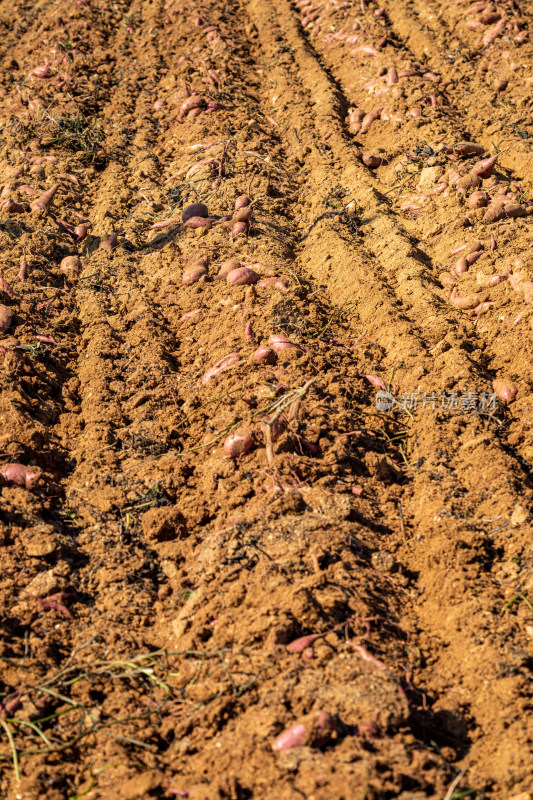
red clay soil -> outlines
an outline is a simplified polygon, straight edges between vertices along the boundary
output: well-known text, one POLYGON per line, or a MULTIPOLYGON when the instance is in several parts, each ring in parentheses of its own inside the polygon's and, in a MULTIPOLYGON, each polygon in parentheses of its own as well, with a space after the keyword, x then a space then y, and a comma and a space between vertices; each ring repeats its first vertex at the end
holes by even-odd
POLYGON ((531 2, 399 0, 383 8, 367 0, 150 0, 4 1, 0 5, 0 337, 0 624, 0 795, 10 800, 122 800, 183 797, 192 800, 533 800, 533 477, 533 160, 531 2))

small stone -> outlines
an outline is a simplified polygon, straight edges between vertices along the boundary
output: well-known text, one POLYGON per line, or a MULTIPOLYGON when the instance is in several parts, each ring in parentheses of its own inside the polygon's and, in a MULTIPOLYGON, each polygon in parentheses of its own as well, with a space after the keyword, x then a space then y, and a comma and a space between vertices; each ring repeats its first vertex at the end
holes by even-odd
POLYGON ((529 511, 522 505, 518 504, 515 508, 512 514, 511 519, 511 525, 516 526, 520 525, 526 522, 529 516, 529 511))
POLYGON ((394 558, 392 554, 388 552, 377 551, 372 554, 371 559, 372 566, 377 570, 383 572, 391 572, 395 566, 395 562, 394 558))
POLYGON ((55 594, 62 589, 63 582, 60 577, 55 574, 54 570, 47 570, 49 571, 42 572, 35 576, 25 588, 26 592, 31 595, 42 598, 55 594))
POLYGON ((440 167, 431 166, 421 169, 418 185, 420 189, 426 189, 433 188, 436 182, 440 176, 441 171, 440 167))
POLYGON ((508 80, 505 78, 498 78, 493 82, 493 86, 494 90, 498 92, 505 91, 508 85, 508 80))
POLYGON ((43 557, 51 555, 56 550, 58 545, 57 538, 51 525, 40 528, 30 528, 24 531, 21 535, 21 541, 27 555, 31 557, 43 557))
POLYGON ((179 574, 179 570, 174 561, 171 561, 170 559, 166 559, 161 562, 161 568, 165 576, 169 579, 176 578, 179 574))

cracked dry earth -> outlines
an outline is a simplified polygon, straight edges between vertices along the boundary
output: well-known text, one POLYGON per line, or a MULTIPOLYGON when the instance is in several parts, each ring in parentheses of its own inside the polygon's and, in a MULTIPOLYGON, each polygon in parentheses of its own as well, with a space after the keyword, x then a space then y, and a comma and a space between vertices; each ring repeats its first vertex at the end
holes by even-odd
POLYGON ((532 519, 533 413, 533 162, 531 2, 400 0, 383 7, 367 0, 150 0, 4 1, 0 3, 0 265, 0 491, 0 795, 11 800, 124 800, 138 798, 322 800, 532 800, 533 564, 532 519))

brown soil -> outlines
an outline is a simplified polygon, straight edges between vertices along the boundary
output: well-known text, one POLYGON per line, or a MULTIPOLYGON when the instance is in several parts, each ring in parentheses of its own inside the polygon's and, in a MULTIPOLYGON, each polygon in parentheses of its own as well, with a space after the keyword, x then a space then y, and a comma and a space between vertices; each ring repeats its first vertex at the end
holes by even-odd
POLYGON ((0 321, 1 496, 0 793, 9 800, 121 800, 145 798, 324 800, 531 799, 533 795, 532 675, 533 669, 533 239, 532 4, 525 2, 478 3, 399 0, 381 11, 377 3, 298 0, 134 0, 31 3, 16 0, 0 4, 0 167, 2 175, 0 321), (251 289, 216 278, 219 266, 230 257, 275 281, 251 289), (181 224, 184 206, 204 202, 216 224, 192 229, 181 224), (253 353, 277 333, 291 343, 268 364, 257 363, 253 353), (232 232, 235 199, 244 194, 253 199, 250 221, 232 232), (235 459, 224 452, 226 437, 244 430, 250 449, 235 459), (498 155, 492 175, 476 180, 473 167, 489 155, 498 155), (189 285, 181 277, 200 258, 208 273, 189 285), (57 184, 47 209, 28 206, 57 184), (237 356, 207 381, 209 370, 229 353, 237 356), (77 255, 81 269, 60 269, 63 258, 77 255), (280 747, 277 737, 289 728, 292 747, 280 747), (479 241, 478 254, 449 272, 479 241))

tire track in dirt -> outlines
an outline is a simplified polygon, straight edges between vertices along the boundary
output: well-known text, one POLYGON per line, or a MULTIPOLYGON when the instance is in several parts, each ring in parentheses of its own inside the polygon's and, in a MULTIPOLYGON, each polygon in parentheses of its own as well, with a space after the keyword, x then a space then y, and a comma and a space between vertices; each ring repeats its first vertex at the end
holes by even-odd
MULTIPOLYGON (((510 131, 503 139, 499 133, 503 127, 509 128, 512 120, 516 126, 527 121, 528 114, 521 110, 527 99, 527 83, 523 82, 526 100, 514 97, 515 114, 511 120, 504 103, 498 104, 498 93, 479 70, 481 61, 487 59, 494 64, 494 52, 481 46, 478 50, 469 50, 466 42, 459 37, 461 43, 468 53, 468 61, 453 64, 446 56, 445 49, 452 36, 456 37, 458 33, 449 30, 436 9, 431 12, 425 4, 413 3, 408 14, 396 5, 391 6, 389 14, 393 29, 415 57, 428 64, 432 70, 444 76, 453 78, 455 85, 453 92, 454 102, 466 121, 474 141, 478 141, 490 150, 496 145, 501 152, 498 159, 504 167, 512 168, 517 176, 528 181, 533 180, 533 158, 530 144, 516 135, 512 136, 510 131)), ((520 51, 513 51, 517 62, 525 67, 529 63, 530 47, 527 56, 520 51)), ((493 66, 488 70, 495 83, 502 71, 493 66)), ((516 76, 507 69, 507 73, 512 75, 512 82, 516 76)), ((516 77, 520 79, 520 70, 516 77)))
MULTIPOLYGON (((368 171, 356 161, 357 151, 348 145, 342 132, 341 123, 347 104, 337 87, 333 86, 312 54, 307 50, 291 12, 290 3, 283 7, 285 34, 287 39, 295 48, 300 67, 314 77, 307 80, 306 87, 312 105, 316 106, 319 117, 320 133, 333 153, 335 171, 346 186, 356 185, 358 195, 354 198, 356 210, 364 209, 366 229, 365 244, 379 261, 379 275, 386 275, 396 294, 417 319, 424 322, 423 332, 426 338, 443 336, 445 329, 435 312, 441 300, 433 291, 433 287, 423 255, 407 241, 401 229, 391 217, 386 200, 368 177, 368 171), (414 293, 411 289, 411 281, 415 281, 426 290, 414 293), (405 272, 398 274, 396 266, 400 261, 408 266, 405 272), (383 249, 372 248, 371 240, 382 243, 383 249), (316 93, 320 97, 315 100, 312 80, 316 80, 316 93)), ((324 179, 333 184, 337 178, 331 178, 324 163, 320 177, 315 180, 320 184, 324 179)))
MULTIPOLYGON (((169 369, 167 353, 174 349, 174 341, 159 314, 151 312, 146 320, 148 305, 139 301, 143 293, 134 258, 127 252, 135 247, 128 240, 122 220, 138 180, 154 171, 154 161, 146 157, 149 144, 155 137, 151 116, 146 112, 157 73, 156 50, 151 39, 138 54, 134 73, 125 80, 111 82, 111 95, 103 110, 119 148, 127 145, 127 156, 108 165, 101 174, 93 173, 87 212, 93 226, 83 253, 88 257, 77 288, 77 298, 81 323, 78 372, 80 411, 75 423, 78 434, 73 450, 78 464, 66 488, 67 504, 74 510, 78 527, 83 531, 78 538, 82 558, 87 558, 87 565, 80 573, 80 588, 96 597, 94 610, 114 626, 127 632, 131 625, 143 624, 149 608, 146 594, 139 603, 127 581, 116 580, 121 571, 129 575, 145 571, 148 585, 159 570, 153 553, 146 556, 131 545, 120 521, 109 524, 108 513, 128 504, 127 491, 122 484, 121 464, 130 446, 141 462, 145 448, 160 447, 155 430, 151 438, 142 436, 142 425, 122 442, 119 430, 128 430, 128 412, 150 399, 146 383, 161 378, 169 369), (124 243, 113 253, 97 249, 102 239, 116 232, 126 236, 124 243), (119 568, 110 568, 94 542, 105 529, 104 547, 113 549, 119 568), (139 325, 150 330, 149 343, 136 332, 139 325), (135 390, 127 403, 123 403, 123 392, 135 390), (136 353, 134 364, 138 374, 130 366, 132 348, 136 353), (110 584, 113 588, 113 605, 107 599, 110 584), (133 138, 137 119, 143 125, 133 138)), ((105 76, 113 73, 131 38, 125 25, 120 25, 101 44, 100 56, 105 76)), ((143 22, 143 4, 135 1, 123 9, 124 18, 143 22)), ((134 488, 139 482, 133 465, 128 466, 132 472, 129 502, 138 497, 134 488)), ((146 492, 143 486, 139 490, 141 497, 146 492)))
MULTIPOLYGON (((438 264, 440 270, 443 270, 445 261, 450 257, 448 252, 446 252, 446 243, 443 248, 440 242, 441 239, 446 242, 444 231, 445 226, 449 228, 447 216, 454 213, 455 209, 448 204, 450 203, 443 204, 441 201, 442 208, 439 208, 439 204, 435 205, 436 200, 432 202, 435 209, 435 213, 440 213, 438 219, 443 221, 433 228, 433 223, 425 225, 424 218, 425 207, 418 210, 422 212, 422 224, 417 220, 411 223, 405 222, 410 233, 418 239, 422 238, 423 244, 420 245, 428 256, 431 256, 431 261, 438 264)), ((495 226, 493 231, 496 235, 499 245, 500 250, 506 251, 505 261, 511 262, 509 251, 511 249, 511 258, 514 250, 514 255, 520 252, 519 248, 512 248, 513 235, 527 233, 527 220, 522 220, 517 222, 499 225, 495 226), (514 226, 515 231, 511 232, 514 226)), ((493 325, 487 326, 479 325, 476 330, 485 332, 489 327, 489 336, 480 335, 479 339, 480 341, 476 349, 480 346, 487 351, 488 340, 491 339, 497 341, 503 332, 507 337, 510 334, 509 325, 497 325, 495 331, 493 325)), ((484 226, 480 227, 476 224, 480 218, 467 219, 464 220, 454 220, 453 225, 453 229, 457 230, 459 236, 462 229, 467 224, 471 229, 474 225, 474 232, 481 238, 488 232, 484 226)), ((518 342, 518 357, 515 365, 513 365, 516 377, 524 372, 524 361, 527 365, 527 352, 523 352, 524 348, 518 342)), ((503 322, 504 319, 508 319, 512 326, 517 324, 528 313, 524 313, 524 307, 521 307, 517 301, 516 308, 522 312, 517 318, 512 312, 508 315, 502 316, 499 319, 503 322)), ((345 69, 341 71, 342 61, 341 65, 333 60, 330 62, 330 69, 335 73, 340 72, 341 79, 350 74, 345 69)), ((404 151, 412 140, 411 135, 408 135, 406 130, 406 138, 409 140, 402 145, 395 144, 394 150, 404 151)), ((390 132, 388 129, 386 134, 376 134, 372 139, 372 143, 384 144, 383 136, 388 136, 390 132)), ((492 356, 493 362, 493 374, 497 374, 502 365, 502 359, 494 359, 492 356)), ((485 366, 489 366, 490 358, 488 354, 481 357, 485 366)), ((529 370, 527 369, 521 379, 527 384, 529 378, 529 370)), ((456 134, 460 139, 462 133, 461 128, 457 128, 456 134)), ((496 264, 500 258, 497 252, 493 258, 496 264)), ((401 131, 395 138, 402 140, 403 127, 401 131)), ((430 119, 418 120, 418 122, 424 121, 424 124, 430 124, 430 119)), ((474 291, 480 292, 480 287, 474 283, 474 291)), ((504 305, 508 302, 503 292, 504 301, 504 305)), ((370 81, 368 85, 372 86, 376 81, 370 81)), ((511 435, 516 439, 517 435, 514 431, 511 435)), ((448 134, 451 135, 453 140, 453 132, 448 130, 448 134)), ((518 455, 518 461, 522 464, 524 463, 518 455)), ((486 253, 484 268, 488 258, 486 253)), ((509 370, 509 365, 504 365, 505 369, 509 370)), ((525 398, 526 404, 531 401, 525 398)), ((453 322, 450 317, 447 322, 453 322)), ((459 114, 455 114, 455 117, 459 118, 459 114)), ((477 276, 481 275, 483 278, 483 271, 477 276)), ((503 293, 497 292, 501 297, 503 293)), ((480 300, 484 299, 480 294, 480 300)), ((455 313, 451 308, 451 314, 455 313)), ((439 120, 434 120, 438 124, 439 120)), ((475 322, 473 328, 478 323, 475 322)), ((485 292, 485 298, 488 296, 485 292)), ((414 151, 410 150, 410 154, 414 151)), ((386 69, 383 66, 382 70, 386 69)), ((433 168, 438 170, 438 167, 433 168)), ((520 263, 517 260, 516 264, 520 263)), ((497 296, 496 300, 500 299, 497 296)))
MULTIPOLYGON (((411 568, 423 563, 418 586, 426 595, 413 610, 422 629, 421 641, 442 641, 437 667, 433 662, 431 673, 441 673, 444 679, 433 688, 438 698, 433 707, 437 717, 458 712, 445 711, 448 701, 453 706, 460 696, 459 706, 466 710, 470 725, 477 726, 483 731, 478 747, 472 747, 471 756, 466 758, 467 774, 473 786, 488 779, 496 782, 501 779, 502 763, 498 764, 496 773, 485 769, 496 752, 506 752, 508 760, 503 772, 514 788, 514 780, 529 769, 525 762, 516 761, 514 745, 516 728, 506 737, 501 725, 501 705, 493 718, 494 706, 487 702, 486 687, 506 684, 500 665, 495 668, 483 687, 479 687, 477 677, 480 671, 487 673, 488 654, 494 647, 480 642, 478 629, 469 630, 462 623, 465 611, 460 602, 444 609, 429 596, 433 592, 438 597, 456 597, 462 593, 469 603, 467 588, 470 581, 475 579, 478 596, 485 597, 480 602, 479 611, 494 601, 495 579, 483 580, 475 566, 471 571, 465 568, 465 546, 480 555, 479 548, 485 549, 482 518, 490 520, 504 507, 507 519, 521 499, 521 494, 501 488, 501 497, 488 499, 485 487, 479 487, 479 473, 469 465, 470 455, 476 447, 491 447, 487 456, 496 469, 485 474, 488 486, 499 481, 499 476, 514 471, 516 480, 521 481, 520 475, 499 445, 499 437, 481 425, 465 436, 460 426, 442 424, 435 430, 414 433, 418 445, 411 455, 421 458, 426 469, 433 470, 437 482, 429 489, 425 475, 413 479, 413 495, 420 498, 418 509, 404 499, 407 523, 417 533, 414 547, 407 542, 402 554, 411 568), (468 509, 451 511, 457 520, 454 535, 456 546, 448 539, 449 523, 441 519, 451 493, 468 496, 468 504, 476 508, 480 536, 472 533, 471 525, 459 522, 468 509), (489 750, 495 723, 498 728, 490 757, 485 748, 489 750), (454 452, 453 475, 448 472, 449 453, 454 452), (452 485, 442 487, 442 472, 447 473, 452 485), (464 672, 460 667, 464 652, 470 653, 464 672), (448 542, 448 552, 442 552, 442 538, 448 542), (463 486, 452 488, 460 474, 463 486), (445 461, 437 455, 439 451, 444 454, 445 461), (457 447, 457 437, 464 442, 457 447), (507 738, 507 745, 502 745, 502 738, 507 738), (473 659, 476 665, 470 674, 473 659), (429 536, 433 541, 424 542, 429 536), (461 685, 463 694, 458 694, 461 685)), ((278 2, 277 11, 284 37, 294 48, 300 76, 309 76, 307 87, 323 94, 318 70, 292 21, 288 4, 278 2)), ((344 104, 330 104, 321 120, 327 120, 327 133, 332 127, 331 120, 344 104)), ((482 376, 485 370, 469 361, 463 374, 470 382, 477 371, 482 376)), ((333 150, 343 160, 353 158, 337 137, 333 150)), ((526 685, 519 681, 515 697, 519 698, 526 685)), ((457 364, 456 352, 451 352, 448 362, 457 364)), ((500 625, 500 636, 507 637, 508 628, 500 625)), ((527 735, 523 727, 520 739, 527 735)), ((270 33, 269 40, 277 38, 270 33)))
MULTIPOLYGON (((61 351, 69 350, 70 362, 61 369, 62 356, 45 360, 41 371, 38 362, 30 372, 33 394, 18 412, 19 430, 14 429, 13 407, 3 392, 2 400, 7 413, 6 443, 18 438, 24 443, 22 459, 34 454, 40 467, 53 475, 52 480, 65 478, 67 502, 59 512, 57 498, 62 496, 63 487, 49 483, 41 502, 28 498, 21 489, 2 489, 5 520, 12 523, 12 536, 16 542, 18 527, 27 524, 23 542, 32 562, 31 575, 37 563, 38 572, 27 588, 50 613, 58 612, 59 620, 52 635, 43 614, 42 626, 30 625, 25 634, 24 653, 29 656, 36 686, 43 678, 39 663, 47 664, 49 653, 56 651, 55 669, 68 670, 85 630, 88 642, 99 641, 98 629, 104 619, 114 634, 106 638, 108 647, 116 636, 123 638, 122 652, 132 645, 131 630, 144 626, 152 604, 153 576, 159 571, 150 554, 124 537, 120 521, 111 525, 104 512, 113 508, 113 501, 125 506, 125 492, 115 491, 113 499, 103 498, 102 483, 113 486, 113 472, 119 467, 114 432, 122 420, 122 403, 110 399, 109 383, 123 375, 111 362, 122 342, 129 348, 137 346, 135 333, 121 338, 108 318, 120 308, 121 288, 134 296, 140 293, 133 271, 102 251, 93 252, 103 234, 109 234, 109 209, 115 196, 104 187, 108 181, 128 197, 129 174, 113 165, 100 176, 92 169, 91 193, 95 209, 90 214, 97 237, 90 236, 83 260, 87 262, 74 299, 69 291, 62 306, 73 315, 67 348, 60 334, 61 351), (61 615, 73 617, 66 605, 54 606, 75 596, 76 624, 61 621, 61 615), (72 357, 79 343, 81 353, 77 370, 72 357), (116 564, 109 565, 109 552, 113 552, 116 564), (41 381, 32 372, 43 373, 41 381), (43 425, 35 426, 40 415, 43 425)), ((152 328, 150 345, 138 349, 144 378, 157 368, 156 354, 173 349, 165 332, 162 340, 155 323, 148 323, 152 328)), ((17 639, 30 610, 22 592, 18 603, 10 603, 6 626, 15 633, 6 654, 18 655, 17 639)), ((44 235, 34 234, 21 240, 29 249, 31 281, 42 277, 35 254, 43 250, 44 235)), ((37 772, 27 776, 24 787, 35 796, 43 796, 44 789, 37 772)), ((14 357, 8 354, 15 380, 21 374, 14 357)), ((112 51, 117 45, 115 36, 102 43, 112 51)), ((63 781, 76 771, 63 766, 63 781)), ((151 442, 142 441, 139 460, 151 442)), ((134 113, 140 108, 134 96, 130 104, 134 113)), ((21 680, 6 673, 5 682, 21 680)), ((28 313, 32 307, 21 303, 21 311, 28 313)), ((68 316, 60 320, 67 331, 68 316)), ((115 397, 121 390, 120 384, 114 387, 115 397)), ((118 39, 124 39, 125 33, 120 28, 118 39)), ((53 257, 53 247, 45 255, 53 257)))
MULTIPOLYGON (((516 379, 520 375, 521 384, 526 395, 521 402, 529 408, 530 402, 528 392, 530 381, 530 371, 528 365, 530 360, 528 337, 525 342, 522 336, 514 334, 513 327, 518 324, 523 327, 527 313, 527 308, 520 304, 519 296, 516 296, 516 313, 512 309, 495 319, 493 311, 486 319, 486 324, 477 325, 476 321, 473 326, 480 335, 474 349, 482 348, 485 352, 481 357, 485 367, 490 367, 493 375, 498 375, 502 369, 508 372, 513 372, 516 379), (517 354, 513 364, 509 363, 508 354, 508 348, 501 348, 499 354, 492 352, 492 343, 511 338, 515 340, 511 348, 512 352, 517 354)), ((432 228, 432 223, 426 224, 424 220, 427 209, 422 206, 420 210, 422 214, 421 221, 412 222, 408 226, 411 233, 425 240, 424 248, 433 262, 438 264, 440 270, 444 269, 444 263, 450 257, 445 248, 452 246, 452 242, 448 243, 445 234, 450 222, 449 217, 457 212, 449 201, 443 202, 443 198, 447 195, 447 191, 430 202, 438 215, 437 219, 441 223, 432 228), (441 246, 440 239, 446 244, 441 246)), ((499 250, 493 258, 495 264, 502 260, 499 251, 503 252, 504 263, 512 264, 511 257, 520 254, 520 248, 513 245, 514 237, 527 234, 528 224, 526 219, 517 222, 497 224, 493 229, 499 244, 499 250)), ((510 421, 510 429, 508 437, 508 450, 513 453, 520 467, 527 467, 528 462, 531 452, 529 443, 531 438, 528 423, 524 426, 517 422, 521 417, 519 409, 516 406, 517 414, 516 419, 510 421), (517 442, 521 445, 521 452, 514 449, 517 442)), ((401 126, 397 134, 394 134, 395 145, 393 151, 405 152, 412 141, 412 133, 407 126, 401 126), (406 139, 402 146, 396 142, 406 139)), ((454 220, 453 224, 459 233, 465 224, 479 237, 483 238, 487 231, 485 226, 478 226, 479 218, 471 218, 454 220)), ((346 67, 346 59, 340 60, 330 56, 330 69, 343 80, 345 84, 350 75, 350 71, 346 67)), ((465 135, 470 136, 469 132, 463 129, 463 120, 470 122, 472 116, 464 113, 470 109, 461 106, 461 114, 453 112, 452 117, 457 124, 456 137, 461 138, 465 135)), ((393 15, 393 19, 398 18, 398 24, 403 25, 402 31, 408 31, 411 23, 415 26, 415 34, 420 34, 425 42, 427 37, 410 15, 393 15)), ((387 145, 387 139, 392 132, 387 128, 382 134, 380 130, 373 136, 367 135, 364 139, 370 139, 374 145, 387 145)), ((498 290, 495 294, 491 292, 490 300, 496 300, 496 308, 509 304, 508 293, 503 286, 502 291, 498 290)), ((442 60, 436 66, 434 61, 430 62, 435 69, 448 78, 449 72, 442 60)), ((480 292, 479 278, 484 279, 484 274, 482 270, 477 276, 478 282, 467 281, 475 292, 480 292)), ((431 117, 423 117, 416 122, 425 126, 431 125, 431 117)), ((442 123, 437 114, 434 120, 438 133, 442 133, 442 123)), ((378 36, 385 31, 391 31, 386 21, 382 27, 377 26, 378 36)), ((419 46, 415 53, 425 62, 426 58, 420 46, 419 46)), ((446 138, 453 142, 453 128, 449 127, 446 138)), ((376 83, 375 79, 370 81, 366 84, 370 92, 376 83)), ((476 117, 473 121, 475 128, 478 124, 478 117, 483 118, 483 114, 479 115, 476 108, 476 117)), ((324 48, 324 57, 328 60, 326 50, 332 41, 328 41, 324 48)), ((434 42, 434 47, 430 48, 434 54, 438 52, 437 42, 434 42)), ((385 71, 391 62, 386 60, 381 71, 385 71)), ((342 31, 347 29, 345 24, 337 34, 330 34, 340 36, 342 31)), ((342 22, 350 19, 345 10, 342 22)), ((426 171, 438 170, 438 166, 421 172, 423 176, 426 171)), ((471 331, 464 331, 463 335, 473 336, 471 331)), ((527 182, 524 186, 524 192, 527 197, 527 182)), ((460 81, 455 75, 455 82, 461 85, 460 81)), ((485 293, 485 297, 480 296, 480 300, 490 297, 485 293)), ((520 264, 524 260, 516 260, 515 264, 520 264)), ((418 41, 417 37, 413 35, 413 41, 418 41)), ((487 255, 483 267, 487 266, 487 255)), ((402 96, 404 92, 403 88, 399 91, 402 96)), ((450 119, 449 108, 446 115, 450 119)), ((433 128, 431 135, 435 135, 435 129, 433 128)), ((375 28, 378 22, 372 22, 375 28)), ((425 77, 435 78, 431 74, 425 77)), ((390 19, 387 13, 385 20, 390 19)), ((460 206, 457 213, 461 214, 460 206)), ((408 159, 414 151, 411 150, 408 159)), ((421 150, 417 145, 416 151, 421 150)), ((394 36, 390 40, 395 42, 394 36)), ((516 154, 512 157, 516 160, 516 154)), ((354 56, 353 52, 348 55, 354 56)), ((508 163, 506 158, 502 159, 508 163)), ((399 168, 397 163, 395 169, 399 168)), ((423 200, 424 196, 418 198, 423 200)), ((417 85, 422 86, 423 82, 417 85)), ((400 164, 403 170, 404 165, 400 164)), ((334 24, 331 29, 335 29, 334 24)))

